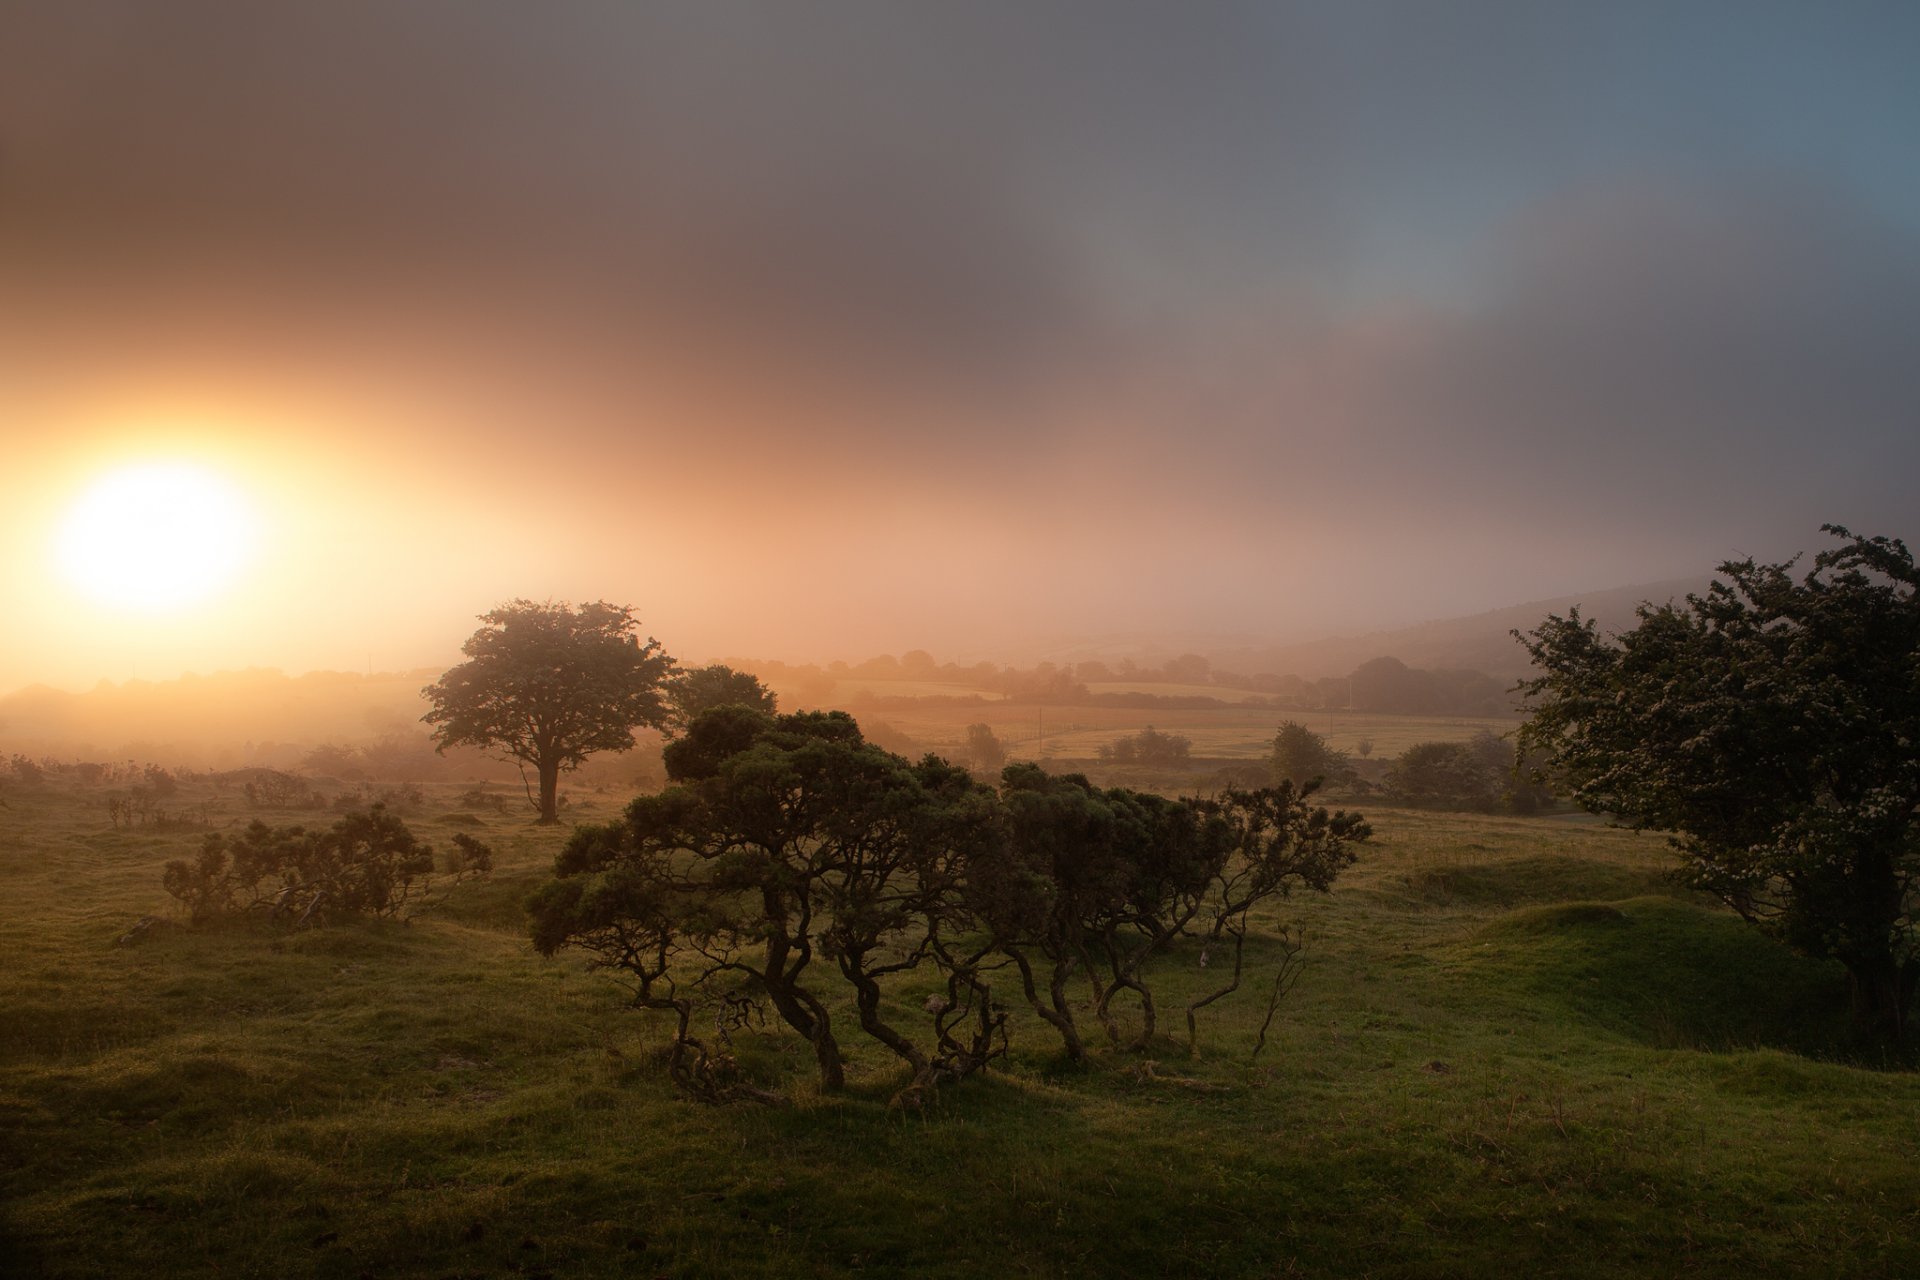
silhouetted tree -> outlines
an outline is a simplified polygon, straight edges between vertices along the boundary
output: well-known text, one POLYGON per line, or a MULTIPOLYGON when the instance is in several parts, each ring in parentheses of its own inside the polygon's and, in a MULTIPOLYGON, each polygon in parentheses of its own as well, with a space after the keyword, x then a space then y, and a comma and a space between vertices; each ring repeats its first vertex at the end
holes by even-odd
POLYGON ((422 691, 432 707, 421 719, 435 728, 434 741, 440 751, 465 744, 492 751, 534 768, 539 780, 538 812, 542 823, 557 822, 558 774, 576 767, 593 753, 630 749, 635 727, 662 725, 666 714, 662 687, 673 666, 655 639, 640 640, 631 608, 596 601, 574 608, 562 603, 515 600, 480 616, 483 624, 462 647, 468 659, 422 691))
POLYGON ((1190 759, 1191 740, 1183 735, 1165 733, 1149 725, 1137 734, 1124 736, 1098 748, 1098 758, 1120 764, 1136 764, 1152 767, 1171 767, 1188 764, 1190 759))
POLYGON ((757 676, 721 664, 712 664, 702 667, 682 670, 674 674, 666 688, 669 710, 669 726, 679 731, 704 712, 723 705, 741 705, 770 714, 777 711, 777 698, 757 676))
MULTIPOLYGON (((695 986, 724 1010, 762 1002, 811 1045, 824 1092, 844 1085, 844 1065, 831 1008, 834 976, 851 986, 858 1024, 911 1068, 910 1099, 921 1099, 944 1064, 933 1048, 899 1025, 883 1006, 881 980, 939 958, 969 860, 1002 839, 994 794, 935 756, 913 765, 864 741, 854 720, 840 712, 773 716, 731 703, 703 714, 665 752, 673 787, 660 795, 636 799, 617 824, 580 828, 556 860, 556 877, 530 903, 536 945, 544 952, 579 945, 642 981, 642 990, 682 1014, 669 983, 675 964, 685 965, 695 986)), ((680 1054, 686 1072, 710 1071, 710 1050, 694 1045, 680 1054)))
POLYGON ((1269 758, 1273 779, 1297 789, 1319 782, 1326 783, 1342 781, 1351 776, 1352 768, 1345 753, 1333 749, 1323 736, 1294 721, 1284 721, 1277 728, 1269 758))
POLYGON ((1547 753, 1578 804, 1672 836, 1690 882, 1803 953, 1839 960, 1851 977, 1853 1014, 1859 1029, 1897 1042, 1904 1039, 1920 961, 1915 935, 1920 846, 1920 573, 1904 543, 1825 525, 1844 545, 1819 553, 1803 578, 1791 573, 1795 563, 1726 562, 1707 594, 1689 596, 1684 605, 1641 606, 1634 629, 1607 639, 1576 612, 1550 618, 1522 639, 1541 674, 1524 685, 1533 710, 1520 741, 1547 753))
POLYGON ((1498 776, 1472 744, 1463 742, 1430 741, 1409 746, 1389 768, 1385 781, 1389 796, 1397 803, 1420 807, 1485 811, 1494 808, 1501 788, 1498 776))
POLYGON ((991 774, 996 773, 1002 768, 1006 760, 1006 752, 1003 745, 993 732, 990 726, 983 722, 967 725, 967 755, 970 766, 977 771, 991 774))
POLYGON ((270 827, 257 819, 238 834, 210 833, 193 861, 172 860, 163 869, 163 888, 187 907, 196 923, 240 911, 262 910, 273 918, 304 925, 335 914, 397 918, 431 892, 438 874, 441 890, 492 869, 491 848, 463 832, 453 835, 453 853, 439 857, 398 818, 377 803, 368 810, 350 813, 322 831, 297 826, 270 827))

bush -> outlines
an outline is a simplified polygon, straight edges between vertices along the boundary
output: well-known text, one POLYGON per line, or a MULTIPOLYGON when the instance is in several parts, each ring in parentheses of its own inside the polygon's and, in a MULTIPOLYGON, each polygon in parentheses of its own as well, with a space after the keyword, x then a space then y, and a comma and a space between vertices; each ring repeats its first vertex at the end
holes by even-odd
POLYGON ((276 770, 264 769, 253 779, 246 782, 243 791, 249 804, 257 808, 280 809, 325 808, 327 801, 323 794, 313 791, 305 779, 276 770))
POLYGON ((1187 765, 1190 761, 1191 740, 1182 735, 1164 733, 1149 725, 1138 734, 1122 737, 1100 747, 1098 753, 1100 759, 1118 764, 1135 764, 1151 767, 1169 767, 1187 765))
POLYGON ((435 899, 460 882, 490 872, 493 854, 488 846, 463 832, 453 835, 454 851, 440 859, 383 805, 348 815, 323 832, 298 826, 271 827, 257 819, 237 836, 209 833, 194 861, 171 860, 163 870, 163 888, 186 906, 195 923, 256 910, 301 926, 331 915, 399 918, 435 899))

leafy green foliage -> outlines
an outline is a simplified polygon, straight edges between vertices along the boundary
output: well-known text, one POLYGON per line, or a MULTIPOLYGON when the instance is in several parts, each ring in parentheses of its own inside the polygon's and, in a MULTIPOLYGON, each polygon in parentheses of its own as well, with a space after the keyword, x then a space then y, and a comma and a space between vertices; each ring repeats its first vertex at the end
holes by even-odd
POLYGON ((1688 882, 1723 899, 1742 915, 1807 955, 1837 958, 1852 976, 1854 1013, 1861 1029, 1902 1039, 1920 965, 1915 937, 1916 873, 1920 866, 1920 578, 1905 544, 1826 526, 1844 545, 1816 555, 1810 573, 1794 577, 1793 563, 1726 562, 1709 592, 1679 605, 1643 606, 1635 629, 1609 640, 1576 614, 1550 618, 1523 640, 1542 673, 1525 686, 1534 708, 1521 742, 1546 752, 1580 804, 1643 828, 1673 832, 1688 882))
POLYGON ((432 706, 422 719, 435 728, 434 741, 440 751, 463 744, 497 752, 536 769, 541 787, 536 807, 543 822, 557 822, 557 775, 578 766, 594 753, 628 751, 635 727, 664 725, 667 709, 663 687, 674 665, 655 640, 641 641, 631 608, 596 601, 573 608, 563 603, 514 600, 481 616, 482 625, 462 647, 468 659, 422 691, 432 706))

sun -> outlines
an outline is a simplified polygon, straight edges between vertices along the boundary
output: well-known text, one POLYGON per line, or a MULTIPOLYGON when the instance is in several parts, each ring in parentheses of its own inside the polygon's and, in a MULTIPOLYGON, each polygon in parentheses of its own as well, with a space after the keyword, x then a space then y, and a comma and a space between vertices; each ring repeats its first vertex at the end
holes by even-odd
POLYGON ((123 467, 100 478, 75 503, 60 528, 57 544, 58 568, 74 587, 102 604, 148 612, 163 612, 202 602, 232 584, 256 551, 257 531, 252 512, 233 484, 218 473, 198 464, 168 461, 123 467))

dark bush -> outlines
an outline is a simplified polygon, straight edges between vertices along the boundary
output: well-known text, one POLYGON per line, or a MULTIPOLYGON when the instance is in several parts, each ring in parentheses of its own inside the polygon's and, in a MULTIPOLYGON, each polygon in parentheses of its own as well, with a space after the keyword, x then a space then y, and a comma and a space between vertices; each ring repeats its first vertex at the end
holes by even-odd
POLYGON ((490 847, 463 832, 453 836, 454 851, 436 860, 431 846, 418 840, 398 817, 379 806, 346 815, 322 832, 298 826, 271 827, 257 819, 238 835, 208 834, 194 860, 170 860, 163 873, 163 888, 186 906, 194 922, 245 912, 264 911, 274 919, 309 924, 330 915, 399 918, 436 899, 461 881, 489 873, 493 861, 490 847))

